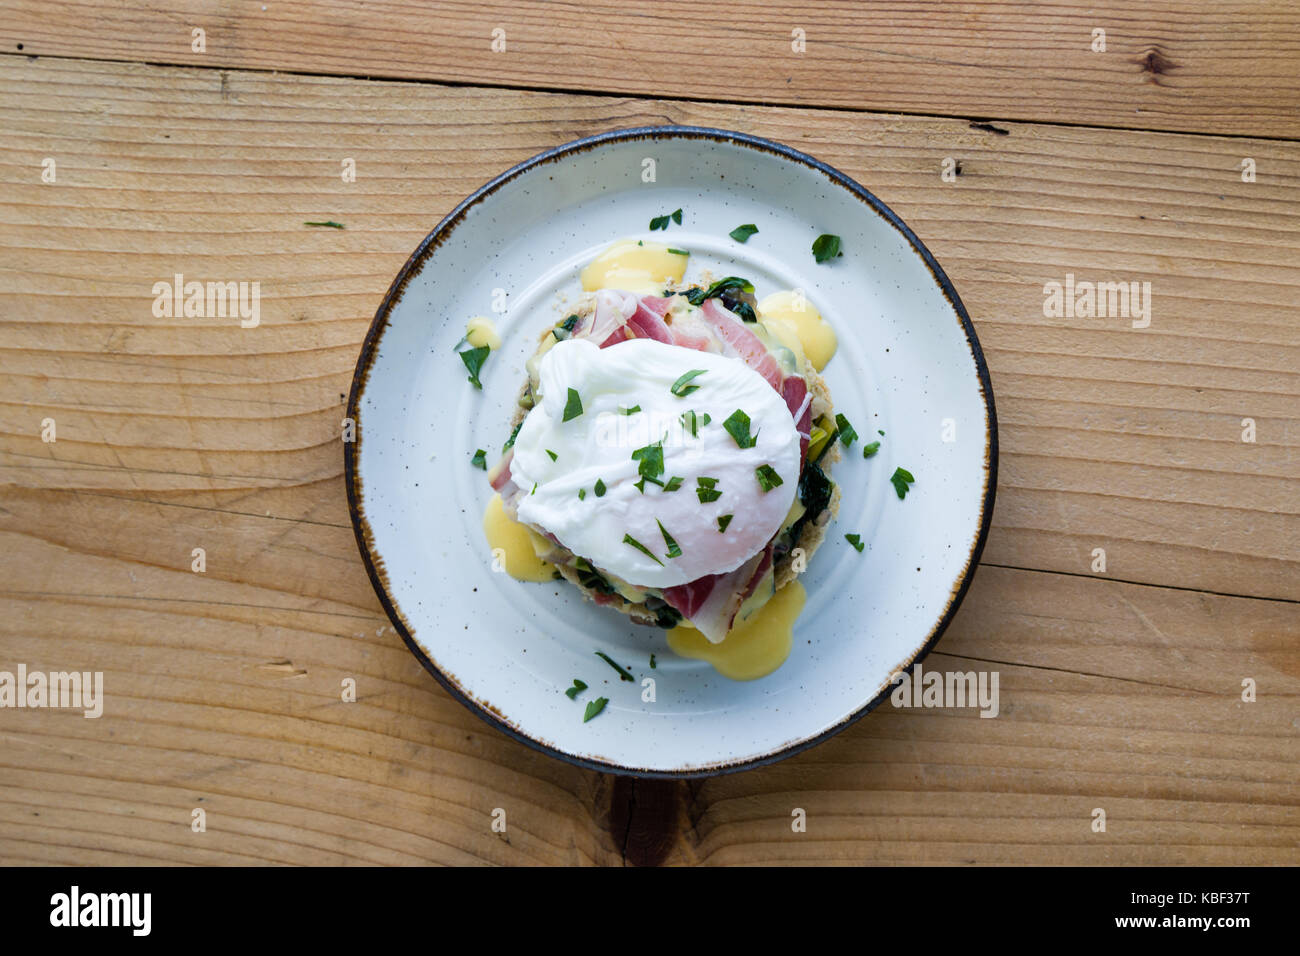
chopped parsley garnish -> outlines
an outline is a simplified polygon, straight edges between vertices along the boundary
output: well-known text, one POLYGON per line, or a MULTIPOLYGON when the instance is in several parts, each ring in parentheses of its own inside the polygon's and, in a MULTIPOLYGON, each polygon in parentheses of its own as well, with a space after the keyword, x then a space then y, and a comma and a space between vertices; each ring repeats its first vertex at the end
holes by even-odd
POLYGON ((585 500, 586 494, 586 488, 581 488, 578 493, 579 500, 585 500))
POLYGON ((606 486, 602 479, 598 479, 594 486, 594 492, 597 497, 603 497, 606 492, 606 486))
POLYGON ((649 665, 651 669, 656 669, 657 667, 655 654, 651 652, 650 657, 649 665))
POLYGON ((885 431, 883 430, 878 430, 878 434, 883 437, 885 436, 885 431))
POLYGON ((466 350, 458 353, 469 373, 468 381, 478 389, 482 390, 482 384, 479 378, 479 374, 491 350, 487 345, 466 350))
POLYGON ((845 447, 849 447, 858 436, 857 432, 842 413, 837 413, 835 417, 838 428, 839 438, 845 447))
POLYGON ((753 224, 744 224, 732 230, 729 234, 732 239, 741 243, 745 243, 753 235, 759 232, 758 228, 753 224))
POLYGON ((567 400, 562 419, 563 422, 567 422, 583 414, 583 406, 577 390, 568 387, 567 400))
POLYGON ((864 545, 859 534, 851 533, 846 533, 844 536, 847 541, 860 553, 862 553, 864 549, 864 545))
POLYGON ((699 418, 693 409, 684 413, 679 417, 685 429, 688 430, 692 437, 698 437, 699 418))
POLYGON ((485 457, 486 453, 484 449, 477 449, 471 460, 471 465, 486 471, 486 461, 485 457))
POLYGON ((841 238, 831 234, 822 234, 812 243, 812 251, 817 263, 823 263, 842 255, 841 246, 841 238))
POLYGON ((621 680, 631 682, 635 680, 632 674, 613 660, 607 655, 602 652, 598 651, 594 653, 618 672, 621 680))
POLYGON ((724 533, 735 515, 731 514, 726 514, 718 517, 717 521, 719 533, 724 533))
POLYGON ((757 434, 750 435, 751 418, 742 410, 738 409, 724 422, 724 427, 740 448, 751 448, 756 446, 757 434))
POLYGON ((576 695, 587 689, 588 685, 579 679, 573 679, 573 686, 566 690, 565 694, 572 700, 576 699, 576 695))
POLYGON ((600 697, 590 702, 586 705, 583 722, 588 722, 603 711, 608 702, 608 698, 600 697))
POLYGON ((898 467, 890 479, 893 484, 899 499, 904 499, 906 494, 910 489, 910 485, 916 481, 913 475, 905 469, 898 467))
POLYGON ((722 496, 722 492, 716 490, 717 478, 705 477, 697 477, 697 495, 701 503, 709 503, 715 501, 722 496))
POLYGON ((863 446, 863 458, 869 458, 875 455, 879 449, 881 443, 879 441, 875 441, 863 446))
POLYGON ((530 492, 530 495, 534 495, 536 491, 538 486, 537 483, 534 483, 530 492))
POLYGON ((747 293, 753 293, 755 289, 751 281, 740 277, 730 276, 716 281, 705 290, 698 287, 693 287, 680 293, 685 296, 692 305, 699 306, 707 299, 721 296, 724 291, 735 290, 747 293))
POLYGON ((768 492, 774 488, 783 484, 783 481, 777 472, 768 464, 764 464, 755 469, 755 473, 761 487, 764 492, 768 492))
POLYGON ((635 450, 631 453, 631 458, 639 462, 638 473, 642 476, 654 479, 664 472, 662 440, 635 450))
POLYGON ((513 429, 507 441, 504 445, 502 451, 503 454, 513 446, 523 422, 521 420, 513 429))
POLYGON ((619 410, 619 414, 629 416, 641 411, 641 406, 636 405, 629 408, 620 406, 619 410))
POLYGON ((667 230, 670 220, 679 225, 682 223, 683 210, 679 208, 670 214, 652 218, 649 225, 650 231, 667 230))
POLYGON ((558 457, 556 453, 550 449, 546 449, 546 452, 550 457, 553 462, 557 461, 558 457))
POLYGON ((681 556, 682 552, 681 548, 669 532, 664 527, 661 521, 656 520, 668 550, 665 556, 671 559, 681 556))
POLYGON ((645 484, 647 481, 664 488, 664 483, 655 477, 647 476, 642 476, 634 485, 642 495, 645 493, 645 484))
POLYGON ((663 567, 663 563, 647 548, 629 534, 625 533, 623 543, 630 545, 643 553, 657 564, 663 567))
POLYGON ((685 397, 700 387, 697 385, 687 384, 697 377, 705 373, 706 370, 701 370, 697 369, 688 372, 679 377, 670 388, 671 393, 678 397, 685 397))
POLYGON ((682 486, 684 479, 678 476, 673 476, 663 487, 663 492, 674 492, 682 486))
POLYGON ((673 248, 668 248, 667 251, 668 253, 677 255, 686 256, 690 255, 689 251, 673 248))

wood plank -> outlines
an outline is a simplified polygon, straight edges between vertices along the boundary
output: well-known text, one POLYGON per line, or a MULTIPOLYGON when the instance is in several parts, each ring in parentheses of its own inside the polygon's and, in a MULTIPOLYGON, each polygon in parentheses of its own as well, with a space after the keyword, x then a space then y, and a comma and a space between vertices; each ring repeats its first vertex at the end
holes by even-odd
POLYGON ((105 672, 106 710, 98 721, 61 711, 7 711, 0 741, 0 861, 7 863, 599 863, 638 862, 707 863, 1275 863, 1300 863, 1300 609, 1290 603, 1221 596, 1057 574, 984 567, 950 630, 924 668, 999 673, 999 714, 984 720, 973 710, 883 708, 828 743, 770 768, 688 784, 627 784, 544 757, 488 728, 438 688, 393 634, 349 551, 343 499, 333 482, 241 501, 237 492, 134 492, 112 499, 82 491, 3 489, 5 578, 0 594, 0 649, 37 671, 77 667, 105 672), (191 573, 182 549, 205 541, 211 556, 206 575, 191 573), (343 677, 356 679, 359 700, 344 704, 339 690, 343 677), (194 834, 188 826, 193 808, 207 811, 207 833, 194 834), (1239 699, 1245 676, 1259 684, 1257 703, 1239 699), (807 833, 790 830, 795 807, 808 813, 807 833), (1107 812, 1106 833, 1090 830, 1095 807, 1107 812), (507 833, 492 833, 491 814, 505 810, 507 833))
POLYGON ((974 318, 991 367, 1001 422, 1001 482, 986 561, 1009 566, 1089 574, 1095 547, 1107 550, 1107 574, 1123 580, 1299 600, 1297 468, 1300 331, 1293 314, 1300 280, 1300 148, 1286 143, 1013 124, 1000 136, 951 120, 544 94, 52 60, 1 60, 0 239, 5 254, 0 270, 0 481, 18 486, 112 493, 182 491, 257 493, 339 481, 341 404, 364 330, 390 278, 427 229, 479 182, 536 151, 595 130, 668 120, 748 129, 808 150, 865 182, 909 222, 946 267, 974 318), (246 331, 230 320, 153 319, 151 287, 175 274, 262 282, 262 326, 246 331), (1152 282, 1152 327, 1133 330, 1128 320, 1045 318, 1043 285, 1067 276, 1152 282), (1258 162, 1259 181, 1245 184, 1233 167, 1245 151, 1258 162), (337 173, 343 155, 357 159, 358 182, 345 185, 337 173), (962 162, 956 183, 944 183, 938 172, 946 155, 962 162), (57 159, 58 183, 39 182, 45 157, 57 159), (308 229, 303 221, 343 220, 344 231, 308 229), (41 421, 57 421, 58 443, 41 441, 41 421), (1257 442, 1240 440, 1245 417, 1257 422, 1257 442))
POLYGON ((249 68, 797 105, 1263 136, 1300 138, 1300 7, 1229 0, 1207 6, 1170 0, 1081 2, 1077 0, 944 3, 906 0, 885 4, 838 0, 807 5, 797 12, 776 0, 728 0, 722 3, 664 0, 644 7, 608 0, 576 4, 449 1, 415 4, 386 0, 359 4, 345 0, 239 0, 217 4, 204 0, 184 0, 159 7, 122 0, 1 0, 0 51, 219 67, 249 68), (1092 50, 1095 29, 1105 30, 1105 52, 1092 50), (205 30, 203 52, 193 50, 193 29, 205 30), (802 31, 803 51, 795 52, 796 30, 802 31))

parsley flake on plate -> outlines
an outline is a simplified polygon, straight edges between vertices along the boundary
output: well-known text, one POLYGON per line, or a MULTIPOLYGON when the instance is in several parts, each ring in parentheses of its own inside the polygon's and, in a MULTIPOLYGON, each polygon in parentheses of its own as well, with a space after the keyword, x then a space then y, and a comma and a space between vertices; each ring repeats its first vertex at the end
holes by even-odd
POLYGON ((811 244, 816 263, 823 263, 843 255, 841 248, 842 241, 840 237, 832 234, 822 234, 811 244))
POLYGON ((468 381, 476 388, 482 390, 482 385, 479 374, 491 350, 486 345, 457 352, 469 373, 468 381))
POLYGON ((598 651, 594 653, 619 673, 620 680, 630 682, 634 681, 633 675, 603 652, 598 651))
POLYGON ((899 499, 904 499, 907 493, 910 489, 910 485, 916 481, 913 475, 905 469, 898 467, 890 479, 893 484, 899 499))

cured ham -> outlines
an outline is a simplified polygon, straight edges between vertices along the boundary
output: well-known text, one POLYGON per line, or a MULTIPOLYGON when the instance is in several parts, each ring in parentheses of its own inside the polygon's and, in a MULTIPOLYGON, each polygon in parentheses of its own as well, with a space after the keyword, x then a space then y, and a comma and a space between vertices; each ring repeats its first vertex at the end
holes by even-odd
POLYGON ((505 453, 500 461, 494 468, 489 480, 494 491, 500 492, 512 481, 510 465, 513 458, 513 447, 505 453))
POLYGON ((772 567, 774 548, 774 542, 769 542, 765 548, 735 570, 726 574, 706 576, 684 585, 665 589, 662 598, 682 615, 712 643, 721 642, 729 631, 741 606, 756 590, 772 567))
POLYGON ((810 438, 811 418, 811 397, 805 380, 800 376, 791 375, 785 378, 782 384, 781 391, 787 405, 790 409, 800 435, 801 455, 801 466, 806 457, 810 438))
POLYGON ((644 297, 637 301, 636 310, 626 319, 626 324, 601 343, 602 348, 633 338, 648 338, 667 344, 676 344, 671 331, 663 317, 667 309, 667 301, 656 297, 644 297), (661 304, 658 310, 651 307, 650 302, 661 304))
POLYGON ((783 376, 779 363, 759 338, 745 326, 744 322, 728 310, 716 299, 706 299, 702 307, 702 313, 718 335, 734 354, 765 378, 774 389, 781 393, 783 376))
POLYGON ((608 340, 622 331, 628 320, 638 310, 639 302, 635 295, 614 290, 606 289, 595 293, 595 307, 591 316, 573 333, 575 337, 588 338, 602 345, 611 344, 608 340))

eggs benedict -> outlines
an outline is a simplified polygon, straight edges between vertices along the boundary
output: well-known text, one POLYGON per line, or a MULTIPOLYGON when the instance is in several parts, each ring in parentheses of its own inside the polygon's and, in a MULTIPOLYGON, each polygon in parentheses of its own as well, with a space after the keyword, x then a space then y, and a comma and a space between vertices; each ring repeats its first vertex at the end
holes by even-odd
MULTIPOLYGON (((834 415, 826 386, 786 321, 766 327, 747 279, 728 277, 706 286, 656 293, 601 287, 590 291, 574 313, 545 333, 529 367, 505 454, 488 475, 504 513, 527 529, 536 555, 589 597, 645 623, 673 629, 685 624, 718 645, 805 568, 838 504, 838 491, 826 473, 838 452, 821 425, 834 415)), ((639 275, 658 274, 641 246, 635 264, 639 275)), ((619 265, 613 273, 627 279, 631 266, 619 265)))

